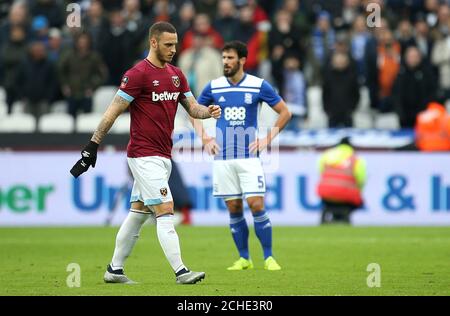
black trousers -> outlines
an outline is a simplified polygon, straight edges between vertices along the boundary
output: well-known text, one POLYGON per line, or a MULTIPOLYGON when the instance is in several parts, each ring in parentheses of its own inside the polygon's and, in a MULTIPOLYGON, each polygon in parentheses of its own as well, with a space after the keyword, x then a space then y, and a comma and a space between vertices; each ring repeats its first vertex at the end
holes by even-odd
POLYGON ((348 203, 341 203, 323 200, 322 201, 323 207, 321 219, 321 224, 332 223, 344 223, 349 224, 351 223, 350 218, 351 213, 361 206, 348 203))

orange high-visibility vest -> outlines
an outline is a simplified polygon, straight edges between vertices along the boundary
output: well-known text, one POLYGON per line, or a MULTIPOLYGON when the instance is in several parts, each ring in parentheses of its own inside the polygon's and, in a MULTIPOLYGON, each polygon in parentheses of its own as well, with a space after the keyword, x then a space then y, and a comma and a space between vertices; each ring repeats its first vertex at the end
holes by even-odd
POLYGON ((321 177, 318 187, 318 194, 322 199, 337 202, 346 203, 350 203, 358 206, 362 204, 362 199, 361 192, 358 186, 353 172, 355 164, 356 158, 353 154, 352 156, 340 163, 341 164, 333 165, 325 164, 324 170, 321 177))
POLYGON ((419 149, 423 151, 445 151, 450 150, 450 117, 447 113, 443 105, 436 103, 430 103, 425 111, 420 112, 417 117, 415 129, 416 137, 416 144, 419 149))

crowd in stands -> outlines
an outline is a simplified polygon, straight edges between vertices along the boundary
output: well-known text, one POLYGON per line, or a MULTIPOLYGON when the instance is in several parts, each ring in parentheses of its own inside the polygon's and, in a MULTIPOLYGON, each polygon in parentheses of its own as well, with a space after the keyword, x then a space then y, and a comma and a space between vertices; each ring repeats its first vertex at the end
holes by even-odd
POLYGON ((6 92, 7 112, 11 112, 16 101, 24 102, 26 111, 37 117, 52 110, 50 106, 60 99, 68 102, 67 112, 76 117, 79 113, 92 111, 92 96, 100 86, 118 86, 124 72, 148 53, 148 27, 156 21, 169 21, 177 28, 179 41, 178 53, 174 62, 186 75, 194 94, 198 96, 207 81, 222 75, 221 48, 225 41, 240 40, 248 44, 249 54, 245 69, 249 73, 263 77, 274 85, 286 101, 294 114, 290 128, 301 128, 303 120, 308 116, 307 91, 310 87, 320 87, 323 109, 327 116, 329 127, 351 127, 353 115, 361 98, 361 86, 368 90, 370 109, 380 113, 397 113, 402 128, 413 128, 418 113, 432 101, 444 103, 450 98, 450 0, 436 0, 229 0, 82 0, 78 1, 48 0, 3 0, 0 5, 0 85, 6 92), (81 11, 80 27, 69 26, 66 18, 75 11, 67 10, 69 3, 77 3, 81 11), (381 7, 379 20, 375 11, 366 9, 371 2, 381 7))

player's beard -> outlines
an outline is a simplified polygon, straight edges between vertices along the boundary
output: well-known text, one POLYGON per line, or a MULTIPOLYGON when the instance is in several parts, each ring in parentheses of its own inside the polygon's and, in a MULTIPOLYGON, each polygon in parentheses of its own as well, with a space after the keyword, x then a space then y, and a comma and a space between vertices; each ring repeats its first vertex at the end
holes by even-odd
POLYGON ((159 48, 159 46, 156 50, 156 55, 157 59, 163 63, 170 63, 172 61, 173 57, 167 56, 164 55, 159 48))
POLYGON ((225 69, 225 66, 223 72, 225 77, 233 77, 239 70, 241 65, 239 61, 238 61, 235 66, 227 69, 225 69))

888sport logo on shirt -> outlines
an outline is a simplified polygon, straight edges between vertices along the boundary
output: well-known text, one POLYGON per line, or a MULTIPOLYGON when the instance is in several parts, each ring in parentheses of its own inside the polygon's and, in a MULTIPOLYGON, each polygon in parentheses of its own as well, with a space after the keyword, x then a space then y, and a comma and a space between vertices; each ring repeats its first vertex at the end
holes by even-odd
POLYGON ((244 107, 232 106, 234 107, 226 107, 224 110, 224 119, 228 121, 230 126, 244 126, 245 124, 246 112, 246 108, 244 107))

